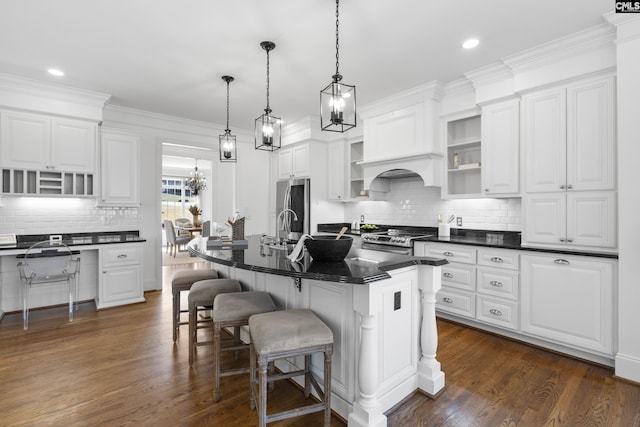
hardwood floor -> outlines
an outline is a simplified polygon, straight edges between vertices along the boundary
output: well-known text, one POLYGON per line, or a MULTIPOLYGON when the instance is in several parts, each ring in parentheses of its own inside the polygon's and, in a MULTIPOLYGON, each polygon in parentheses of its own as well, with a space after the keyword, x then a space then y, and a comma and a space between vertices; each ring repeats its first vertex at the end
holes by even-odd
MULTIPOLYGON (((175 271, 184 268, 203 268, 202 264, 163 267, 165 291, 145 293, 146 303, 95 312, 93 303, 83 303, 72 324, 67 322, 65 307, 31 311, 29 331, 22 331, 21 314, 8 314, 0 324, 0 426, 62 425, 67 426, 113 425, 196 426, 204 425, 237 426, 256 426, 257 415, 248 408, 248 375, 222 378, 223 399, 215 404, 211 397, 211 347, 199 347, 196 363, 189 370, 186 325, 174 347, 171 338, 171 303, 170 280, 175 271)), ((389 426, 506 426, 640 426, 640 386, 614 379, 613 370, 577 361, 444 321, 439 321, 440 344, 438 358, 446 375, 446 389, 434 400, 417 393, 388 413, 389 426)), ((280 382, 269 398, 271 410, 301 403, 305 399, 292 384, 280 382)), ((276 426, 312 426, 321 424, 321 413, 270 424, 276 426)), ((331 426, 343 426, 342 420, 334 417, 331 426)))

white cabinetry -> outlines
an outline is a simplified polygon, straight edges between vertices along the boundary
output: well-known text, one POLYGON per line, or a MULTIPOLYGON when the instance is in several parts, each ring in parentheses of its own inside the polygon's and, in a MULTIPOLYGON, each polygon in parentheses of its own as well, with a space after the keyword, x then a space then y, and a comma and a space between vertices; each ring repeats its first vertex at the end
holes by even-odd
POLYGON ((360 196, 364 188, 364 178, 363 167, 359 163, 363 161, 364 144, 362 140, 360 140, 349 143, 349 168, 348 172, 349 176, 349 194, 352 199, 360 196))
POLYGON ((144 301, 142 279, 141 275, 142 245, 137 243, 105 245, 100 251, 100 273, 98 297, 96 303, 98 309, 144 301))
POLYGON ((565 345, 596 352, 611 357, 614 351, 614 326, 615 262, 602 259, 562 255, 527 255, 522 255, 522 330, 527 333, 565 345))
POLYGON ((344 142, 340 140, 328 144, 327 180, 328 182, 328 199, 342 201, 346 199, 345 192, 345 155, 344 142))
POLYGON ((515 99, 499 103, 488 105, 482 108, 481 130, 482 136, 482 175, 482 188, 485 195, 494 197, 519 195, 519 166, 520 162, 519 153, 520 130, 519 125, 519 100, 515 99))
POLYGON ((8 111, 2 111, 0 127, 0 165, 7 168, 20 169, 52 170, 74 172, 93 173, 95 169, 95 151, 97 135, 97 124, 93 122, 52 117, 36 114, 8 111))
POLYGON ((523 244, 528 245, 540 244, 551 247, 592 248, 612 249, 616 247, 615 149, 614 77, 601 77, 581 81, 565 86, 528 94, 523 97, 522 138, 523 136, 526 191, 524 199, 524 223, 523 244))
POLYGON ((446 143, 446 175, 445 184, 442 189, 443 197, 479 197, 481 193, 481 172, 482 168, 481 159, 482 144, 481 139, 481 116, 474 111, 474 114, 461 117, 449 118, 445 121, 446 143))
POLYGON ((304 143, 302 144, 298 144, 288 148, 283 148, 278 151, 278 179, 285 179, 297 177, 310 177, 310 172, 309 143, 304 143))
POLYGON ((99 201, 99 205, 110 206, 139 206, 140 202, 139 188, 140 152, 140 138, 137 134, 111 129, 102 129, 101 136, 100 152, 101 156, 100 183, 101 192, 99 201))
POLYGON ((425 109, 424 104, 416 104, 367 118, 364 122, 364 133, 365 147, 364 158, 368 161, 396 158, 425 153, 430 150, 424 146, 427 142, 425 136, 425 109))

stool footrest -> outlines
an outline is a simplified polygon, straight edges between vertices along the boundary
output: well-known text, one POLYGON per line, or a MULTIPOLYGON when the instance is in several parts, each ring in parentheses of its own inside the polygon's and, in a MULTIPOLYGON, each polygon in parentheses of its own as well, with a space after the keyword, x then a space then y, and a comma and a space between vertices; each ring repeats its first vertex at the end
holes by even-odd
POLYGON ((316 404, 308 405, 303 407, 280 412, 267 415, 266 418, 267 423, 268 423, 285 419, 317 412, 324 411, 324 406, 321 402, 316 404))
POLYGON ((219 374, 221 377, 224 376, 228 376, 242 374, 249 373, 250 371, 249 367, 246 367, 242 368, 230 369, 224 370, 220 370, 219 374))

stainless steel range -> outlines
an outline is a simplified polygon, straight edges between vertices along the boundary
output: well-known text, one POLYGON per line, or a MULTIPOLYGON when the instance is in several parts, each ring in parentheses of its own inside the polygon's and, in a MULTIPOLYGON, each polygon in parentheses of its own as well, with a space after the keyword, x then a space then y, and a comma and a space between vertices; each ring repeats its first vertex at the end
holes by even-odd
POLYGON ((385 232, 377 232, 364 234, 362 237, 362 248, 409 255, 413 255, 413 244, 416 239, 433 236, 435 233, 428 234, 423 231, 415 230, 390 229, 385 232))

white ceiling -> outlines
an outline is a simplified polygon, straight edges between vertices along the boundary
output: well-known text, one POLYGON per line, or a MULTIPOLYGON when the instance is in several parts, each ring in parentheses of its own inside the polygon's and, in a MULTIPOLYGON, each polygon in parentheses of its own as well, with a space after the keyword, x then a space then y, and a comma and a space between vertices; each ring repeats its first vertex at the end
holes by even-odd
MULTIPOLYGON (((274 113, 286 122, 293 122, 308 115, 318 115, 319 91, 328 84, 335 71, 335 0, 238 0, 225 2, 214 0, 55 0, 1 0, 0 5, 0 72, 112 94, 110 104, 224 125, 226 118, 226 85, 220 78, 226 74, 236 77, 231 86, 231 129, 253 129, 253 119, 261 115, 266 105, 266 55, 259 45, 262 40, 274 41, 278 47, 270 53, 271 71, 270 103, 274 113), (49 76, 45 70, 51 67, 61 68, 67 74, 62 79, 49 76)), ((603 23, 602 14, 613 10, 613 0, 343 0, 340 5, 340 69, 344 83, 357 85, 358 104, 362 105, 433 80, 448 82, 461 78, 463 73, 493 63, 506 56, 540 44, 603 23), (480 39, 481 45, 470 52, 461 48, 461 42, 472 36, 480 39)))

